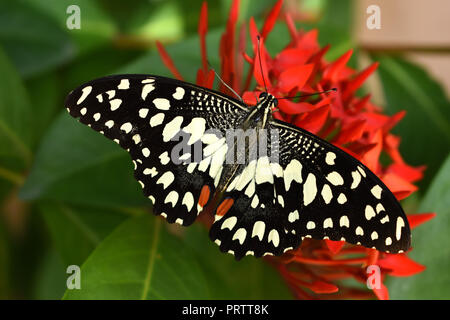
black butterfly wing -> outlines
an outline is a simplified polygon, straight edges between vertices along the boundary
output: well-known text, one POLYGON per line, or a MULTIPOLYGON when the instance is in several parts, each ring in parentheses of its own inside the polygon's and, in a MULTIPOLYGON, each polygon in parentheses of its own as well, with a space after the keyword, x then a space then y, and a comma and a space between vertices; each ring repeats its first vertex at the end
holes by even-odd
POLYGON ((186 226, 193 223, 201 209, 207 205, 207 201, 214 192, 220 171, 223 149, 220 144, 227 128, 232 124, 241 121, 247 110, 240 106, 239 102, 220 93, 177 80, 151 75, 117 75, 94 80, 81 86, 70 93, 66 100, 65 105, 71 116, 78 118, 80 122, 103 134, 129 152, 133 160, 135 177, 142 187, 145 195, 151 199, 154 204, 154 213, 163 215, 171 223, 176 222, 186 226))
POLYGON ((284 173, 284 191, 282 189, 287 229, 295 232, 299 236, 320 239, 341 240, 386 252, 399 252, 409 250, 411 237, 409 225, 405 214, 395 197, 379 178, 360 162, 342 150, 306 131, 277 120, 271 120, 270 127, 278 131, 280 139, 280 164, 284 173))

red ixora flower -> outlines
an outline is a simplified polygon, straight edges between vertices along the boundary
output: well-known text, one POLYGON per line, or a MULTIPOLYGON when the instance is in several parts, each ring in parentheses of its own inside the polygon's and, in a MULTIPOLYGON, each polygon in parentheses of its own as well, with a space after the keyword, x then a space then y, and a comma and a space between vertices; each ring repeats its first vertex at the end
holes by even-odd
MULTIPOLYGON (((307 32, 296 29, 293 19, 286 11, 281 15, 282 0, 278 1, 268 14, 261 30, 258 29, 252 17, 249 22, 249 31, 253 46, 253 55, 246 54, 246 25, 242 24, 236 33, 239 8, 239 0, 233 0, 231 6, 226 29, 221 38, 219 52, 221 64, 220 75, 224 82, 240 94, 248 105, 254 105, 260 92, 264 90, 263 75, 269 92, 276 97, 292 96, 301 93, 306 94, 336 88, 337 92, 320 94, 314 97, 302 98, 292 101, 287 99, 279 100, 278 111, 274 113, 274 117, 303 128, 329 141, 357 158, 381 178, 400 201, 418 189, 413 183, 422 178, 424 167, 411 167, 404 161, 398 150, 400 138, 389 132, 403 117, 405 113, 400 112, 392 116, 383 115, 381 108, 370 102, 370 94, 362 97, 355 96, 355 92, 376 69, 379 63, 374 63, 359 73, 346 65, 354 51, 350 50, 333 62, 328 62, 323 58, 330 46, 321 48, 318 43, 318 31, 314 29, 307 32), (273 56, 265 49, 264 42, 280 15, 288 28, 292 41, 280 52, 273 56), (383 151, 391 159, 388 165, 380 164, 380 156, 383 151), (257 54, 257 35, 261 38, 260 46, 261 58, 257 54), (245 62, 249 63, 249 72, 243 75, 245 62), (256 80, 256 88, 250 88, 252 78, 256 80)), ((371 274, 367 272, 367 266, 379 265, 382 280, 387 276, 410 276, 423 271, 425 267, 411 260, 406 253, 391 254, 339 241, 305 239, 298 249, 289 251, 279 258, 269 257, 263 258, 276 268, 289 286, 296 298, 304 299, 389 298, 388 290, 382 283, 370 290, 362 285, 351 287, 341 281, 351 278, 364 285, 371 274)), ((197 74, 196 84, 212 89, 215 73, 208 67, 206 50, 207 18, 207 2, 202 5, 198 29, 202 64, 197 74)), ((183 78, 162 45, 157 41, 157 47, 164 63, 178 80, 183 78)), ((434 212, 408 215, 411 229, 434 217, 434 212)), ((219 90, 229 95, 233 95, 227 87, 221 84, 219 90)))

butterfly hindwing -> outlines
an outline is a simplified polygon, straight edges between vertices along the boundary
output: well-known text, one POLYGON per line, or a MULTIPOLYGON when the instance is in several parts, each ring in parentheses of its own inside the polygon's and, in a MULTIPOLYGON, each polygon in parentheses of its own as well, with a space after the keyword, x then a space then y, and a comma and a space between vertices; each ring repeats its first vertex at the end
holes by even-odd
MULTIPOLYGON (((102 78, 88 83, 72 91, 66 100, 66 107, 72 116, 114 141, 130 153, 135 169, 134 176, 142 187, 144 194, 154 202, 154 213, 163 215, 170 223, 177 222, 186 226, 192 223, 214 192, 215 184, 215 177, 219 174, 217 165, 213 168, 207 160, 203 161, 205 148, 220 139, 220 134, 224 135, 228 124, 241 119, 244 113, 236 101, 221 94, 180 81, 151 75, 123 75, 102 78)), ((209 151, 209 158, 214 157, 217 150, 209 151)))

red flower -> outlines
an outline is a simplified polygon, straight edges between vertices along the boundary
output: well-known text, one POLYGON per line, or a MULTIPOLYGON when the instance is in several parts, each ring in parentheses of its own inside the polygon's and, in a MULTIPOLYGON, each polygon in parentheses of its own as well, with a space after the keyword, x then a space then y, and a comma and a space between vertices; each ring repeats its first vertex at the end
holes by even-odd
MULTIPOLYGON (((336 88, 338 92, 320 94, 314 97, 302 98, 292 101, 287 99, 279 100, 279 111, 274 113, 274 117, 301 127, 333 143, 361 161, 381 178, 400 201, 418 189, 413 183, 421 179, 424 167, 412 167, 405 163, 398 150, 400 138, 389 132, 404 115, 404 111, 392 116, 382 115, 381 108, 371 103, 369 94, 360 98, 354 94, 369 76, 377 69, 378 63, 374 63, 359 73, 346 65, 354 51, 350 50, 332 63, 323 58, 329 47, 320 48, 317 41, 318 30, 305 31, 297 30, 290 14, 284 13, 283 17, 292 39, 281 52, 273 56, 265 49, 264 40, 270 33, 281 12, 282 0, 278 1, 269 13, 260 32, 252 18, 249 22, 249 29, 253 47, 253 55, 245 53, 245 24, 241 25, 237 40, 236 31, 240 0, 233 0, 226 29, 221 38, 219 52, 221 63, 220 75, 224 82, 241 94, 248 106, 256 103, 256 96, 267 86, 269 92, 276 97, 292 96, 299 93, 310 93, 336 88), (379 160, 381 152, 386 152, 391 161, 388 165, 382 165, 379 160), (249 65, 249 72, 244 76, 243 69, 245 60, 249 65), (261 59, 257 49, 257 35, 261 37, 260 47, 261 59), (256 80, 256 88, 249 89, 252 78, 256 80)), ((302 299, 333 298, 372 298, 385 299, 389 297, 387 289, 382 283, 371 291, 360 288, 352 288, 341 284, 342 280, 352 278, 364 285, 371 274, 366 273, 366 266, 377 265, 380 269, 382 280, 387 276, 410 276, 422 271, 426 268, 408 258, 407 253, 391 254, 338 241, 305 239, 299 248, 288 252, 279 258, 264 258, 278 270, 296 297, 302 299)), ((198 31, 200 39, 202 65, 197 74, 197 84, 209 88, 213 86, 214 72, 208 68, 205 39, 207 31, 207 2, 202 5, 198 31)), ((161 44, 157 43, 158 49, 164 63, 179 80, 183 78, 161 44)), ((411 229, 432 218, 434 213, 408 215, 411 229)), ((221 84, 219 90, 230 95, 230 90, 221 84)))

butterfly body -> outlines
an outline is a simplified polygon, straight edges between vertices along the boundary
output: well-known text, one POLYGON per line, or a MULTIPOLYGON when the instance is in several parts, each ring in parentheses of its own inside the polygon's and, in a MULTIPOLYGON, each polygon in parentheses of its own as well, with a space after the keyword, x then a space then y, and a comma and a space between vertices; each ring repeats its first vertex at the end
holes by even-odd
POLYGON ((340 149, 308 132, 273 118, 272 113, 276 100, 271 94, 262 94, 256 107, 247 107, 241 102, 218 92, 180 81, 152 75, 119 75, 91 81, 72 91, 66 100, 66 107, 72 116, 114 141, 129 152, 134 164, 134 176, 141 185, 145 196, 152 200, 154 213, 185 226, 192 224, 200 212, 206 210, 215 217, 209 236, 223 251, 233 253, 238 260, 246 255, 262 256, 268 254, 279 255, 298 246, 305 237, 320 239, 343 240, 384 251, 395 252, 407 250, 410 244, 410 231, 406 217, 400 205, 388 188, 364 165, 340 149))

